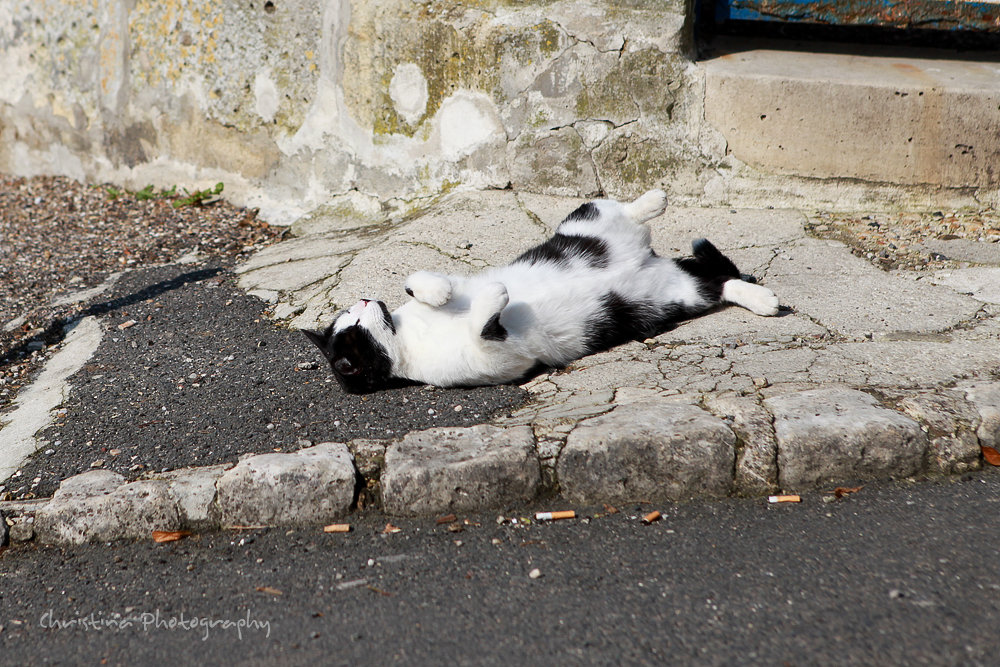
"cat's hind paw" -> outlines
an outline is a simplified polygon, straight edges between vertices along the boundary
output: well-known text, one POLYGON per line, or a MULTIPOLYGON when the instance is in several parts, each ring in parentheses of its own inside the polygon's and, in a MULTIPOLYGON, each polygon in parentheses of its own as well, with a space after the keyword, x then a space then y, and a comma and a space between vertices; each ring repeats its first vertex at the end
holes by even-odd
POLYGON ((434 307, 439 307, 445 304, 451 298, 452 290, 452 283, 446 276, 426 271, 419 271, 410 275, 405 282, 405 290, 408 295, 425 304, 434 307))
POLYGON ((762 316, 775 316, 779 311, 779 301, 777 296, 769 289, 760 285, 737 280, 730 280, 723 285, 722 297, 723 301, 738 305, 762 316))

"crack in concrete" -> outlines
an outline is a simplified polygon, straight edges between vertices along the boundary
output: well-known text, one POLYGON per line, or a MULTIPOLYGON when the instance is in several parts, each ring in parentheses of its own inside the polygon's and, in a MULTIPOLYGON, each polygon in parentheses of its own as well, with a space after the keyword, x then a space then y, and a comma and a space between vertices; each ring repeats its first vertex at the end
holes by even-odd
POLYGON ((463 263, 473 269, 480 270, 484 267, 475 265, 471 260, 455 256, 448 253, 428 242, 407 240, 401 240, 400 244, 416 247, 424 247, 433 251, 451 260, 463 263))
POLYGON ((531 210, 522 198, 520 193, 515 193, 515 199, 521 211, 526 215, 530 222, 540 230, 546 237, 553 232, 547 227, 540 217, 531 210))

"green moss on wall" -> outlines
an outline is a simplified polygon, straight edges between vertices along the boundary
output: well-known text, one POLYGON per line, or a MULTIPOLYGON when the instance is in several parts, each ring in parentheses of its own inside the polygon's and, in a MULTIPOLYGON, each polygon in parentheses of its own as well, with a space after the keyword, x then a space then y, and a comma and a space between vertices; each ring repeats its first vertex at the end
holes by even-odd
POLYGON ((443 101, 460 88, 485 92, 501 103, 505 102, 499 85, 502 66, 523 66, 546 58, 564 48, 564 37, 556 25, 547 20, 524 29, 494 24, 491 15, 476 11, 476 5, 442 4, 400 10, 399 14, 388 17, 382 12, 372 13, 370 5, 356 3, 344 53, 344 80, 345 100, 355 119, 378 135, 400 134, 414 137, 423 120, 433 116, 443 101), (389 86, 397 66, 407 63, 417 64, 427 83, 427 100, 424 116, 412 125, 398 114, 389 95, 389 86), (457 28, 453 21, 460 14, 462 29, 457 28))

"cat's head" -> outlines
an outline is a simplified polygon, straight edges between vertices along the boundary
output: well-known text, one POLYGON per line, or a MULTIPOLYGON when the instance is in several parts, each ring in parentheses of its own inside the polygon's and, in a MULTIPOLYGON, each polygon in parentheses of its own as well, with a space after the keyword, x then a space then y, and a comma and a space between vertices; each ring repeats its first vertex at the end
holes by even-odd
POLYGON ((337 380, 346 391, 353 393, 367 393, 391 385, 393 378, 392 371, 397 348, 396 329, 389 311, 383 302, 363 299, 349 309, 338 314, 331 325, 322 332, 303 330, 304 334, 321 350, 331 366, 337 380))

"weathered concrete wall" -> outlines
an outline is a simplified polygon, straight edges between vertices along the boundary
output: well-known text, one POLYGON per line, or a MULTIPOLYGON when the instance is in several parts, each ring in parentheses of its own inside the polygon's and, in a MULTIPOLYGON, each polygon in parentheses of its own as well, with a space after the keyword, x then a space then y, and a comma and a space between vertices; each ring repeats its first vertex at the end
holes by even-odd
POLYGON ((685 55, 690 32, 686 0, 627 0, 618 3, 538 0, 531 2, 427 0, 0 0, 0 170, 17 174, 64 173, 81 179, 108 180, 132 186, 226 182, 228 197, 258 207, 273 221, 289 221, 348 192, 404 206, 460 183, 480 187, 516 187, 548 193, 629 195, 658 184, 678 192, 698 192, 714 151, 700 148, 702 76, 685 55))
POLYGON ((675 203, 839 208, 1000 203, 1000 179, 990 161, 999 153, 995 83, 949 82, 960 94, 933 107, 941 117, 935 125, 921 101, 944 99, 934 82, 921 81, 906 89, 913 114, 880 113, 872 89, 901 97, 894 82, 866 83, 873 65, 859 65, 860 79, 834 89, 839 76, 809 65, 810 86, 798 85, 764 53, 761 66, 724 88, 718 84, 730 61, 692 62, 691 0, 421 0, 0 0, 0 171, 16 174, 59 173, 90 181, 111 181, 126 187, 205 187, 223 180, 229 200, 259 208, 270 222, 289 223, 316 209, 364 217, 408 210, 457 185, 524 190, 562 195, 629 197, 654 186, 666 189, 675 203), (884 126, 905 139, 896 171, 883 143, 856 129, 884 126), (959 154, 954 160, 924 159, 918 174, 911 166, 909 143, 928 156, 959 154), (816 90, 842 103, 816 106, 816 90), (823 170, 806 158, 823 157, 823 170), (765 116, 771 134, 760 134, 765 116))

